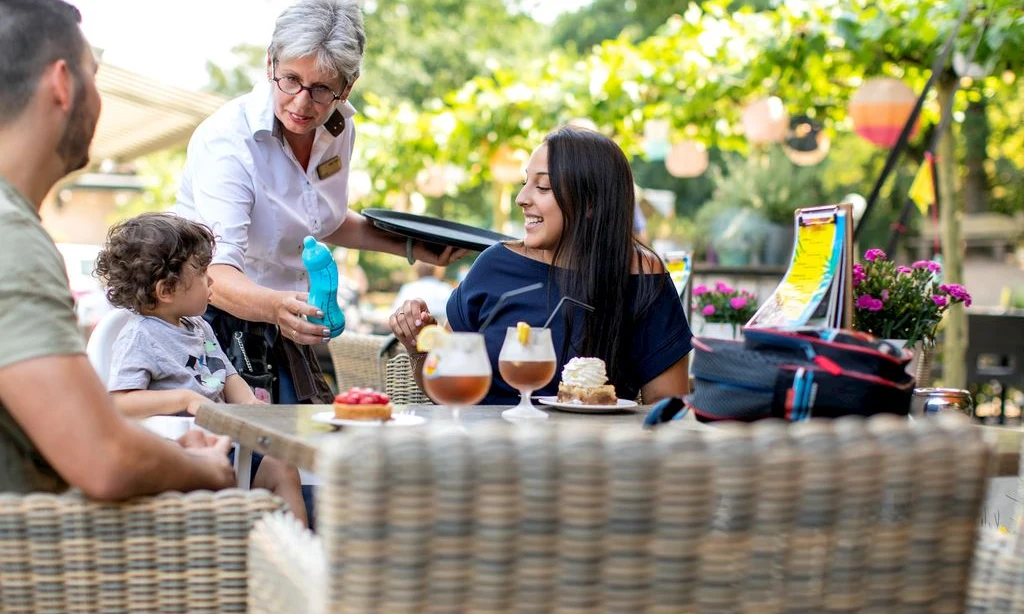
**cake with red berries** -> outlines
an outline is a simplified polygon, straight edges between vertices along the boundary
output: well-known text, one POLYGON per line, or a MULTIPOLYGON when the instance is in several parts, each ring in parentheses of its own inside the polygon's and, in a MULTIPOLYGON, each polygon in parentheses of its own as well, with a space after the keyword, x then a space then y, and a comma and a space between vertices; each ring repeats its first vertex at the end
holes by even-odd
POLYGON ((385 421, 392 419, 392 406, 389 398, 386 394, 375 391, 369 388, 359 388, 355 387, 345 392, 340 394, 335 397, 333 406, 336 418, 344 420, 385 421))

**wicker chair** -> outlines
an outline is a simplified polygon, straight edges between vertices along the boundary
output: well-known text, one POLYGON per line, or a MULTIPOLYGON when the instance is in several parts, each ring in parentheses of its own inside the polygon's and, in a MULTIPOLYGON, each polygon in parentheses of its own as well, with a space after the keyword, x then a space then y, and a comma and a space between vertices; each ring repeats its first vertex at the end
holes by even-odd
POLYGON ((790 426, 775 422, 726 426, 702 431, 667 425, 655 433, 548 425, 528 427, 493 425, 472 429, 384 429, 343 434, 319 458, 325 479, 318 537, 300 530, 291 519, 275 515, 259 521, 250 538, 250 612, 257 612, 682 612, 962 612, 991 451, 976 429, 959 420, 907 421, 881 415, 870 420, 813 421, 790 426))
POLYGON ((0 613, 52 612, 246 612, 247 583, 247 537, 253 523, 264 514, 285 509, 282 501, 265 490, 246 491, 228 490, 217 492, 171 493, 115 504, 91 502, 75 492, 63 495, 41 494, 22 495, 0 494, 0 613))
POLYGON ((408 354, 402 353, 388 360, 385 366, 385 385, 384 390, 395 404, 407 405, 416 404, 432 404, 433 402, 417 385, 411 370, 411 360, 408 354))
POLYGON ((385 389, 385 363, 396 356, 406 353, 405 348, 399 343, 394 335, 378 335, 346 332, 330 341, 328 345, 335 373, 335 377, 339 391, 354 387, 369 387, 379 391, 385 389))

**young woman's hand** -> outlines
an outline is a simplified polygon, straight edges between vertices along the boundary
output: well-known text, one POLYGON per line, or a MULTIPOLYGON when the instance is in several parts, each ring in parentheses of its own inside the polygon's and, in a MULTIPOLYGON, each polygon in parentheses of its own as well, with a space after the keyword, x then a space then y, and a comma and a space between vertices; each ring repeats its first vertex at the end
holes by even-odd
POLYGON ((437 323, 436 319, 430 314, 425 302, 419 298, 404 302, 389 318, 389 325, 392 331, 410 354, 416 353, 416 338, 420 330, 428 325, 437 323))
POLYGON ((330 340, 330 330, 322 325, 309 322, 306 318, 314 317, 318 318, 323 317, 323 313, 315 307, 307 303, 309 293, 302 293, 290 291, 282 291, 275 294, 271 322, 279 327, 280 335, 301 345, 314 345, 324 343, 330 340))

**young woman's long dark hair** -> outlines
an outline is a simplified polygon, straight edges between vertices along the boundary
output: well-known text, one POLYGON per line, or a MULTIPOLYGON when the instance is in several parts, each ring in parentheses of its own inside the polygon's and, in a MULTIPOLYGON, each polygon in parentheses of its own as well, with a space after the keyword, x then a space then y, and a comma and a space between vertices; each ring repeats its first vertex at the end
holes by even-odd
MULTIPOLYGON (((557 285, 564 294, 593 306, 592 315, 564 304, 567 339, 572 339, 582 317, 582 347, 573 348, 577 355, 602 358, 605 362, 610 382, 617 385, 627 370, 628 350, 633 333, 633 323, 649 309, 665 283, 663 277, 652 283, 653 278, 642 274, 630 312, 629 282, 633 261, 638 260, 641 273, 648 272, 658 257, 634 237, 634 209, 636 205, 633 177, 628 160, 614 141, 594 131, 566 127, 555 130, 546 137, 549 179, 556 201, 564 218, 562 236, 554 251, 552 271, 557 285)), ((569 348, 562 349, 564 358, 569 348)))

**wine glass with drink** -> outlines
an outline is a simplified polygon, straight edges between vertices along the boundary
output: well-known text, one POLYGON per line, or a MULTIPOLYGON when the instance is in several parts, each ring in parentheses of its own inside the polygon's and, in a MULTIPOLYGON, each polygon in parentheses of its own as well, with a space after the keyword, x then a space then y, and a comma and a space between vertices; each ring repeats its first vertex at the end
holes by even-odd
POLYGON ((436 335, 423 366, 423 382, 426 393, 437 402, 451 407, 453 420, 460 421, 460 409, 477 404, 485 397, 491 385, 492 371, 483 335, 478 333, 462 332, 450 332, 436 335))
POLYGON ((509 327, 499 356, 499 371, 503 379, 511 386, 520 392, 521 399, 518 405, 503 412, 502 417, 511 421, 548 419, 548 414, 536 408, 531 401, 531 394, 549 383, 555 375, 556 361, 550 329, 546 328, 534 329, 523 323, 516 327, 509 327))

